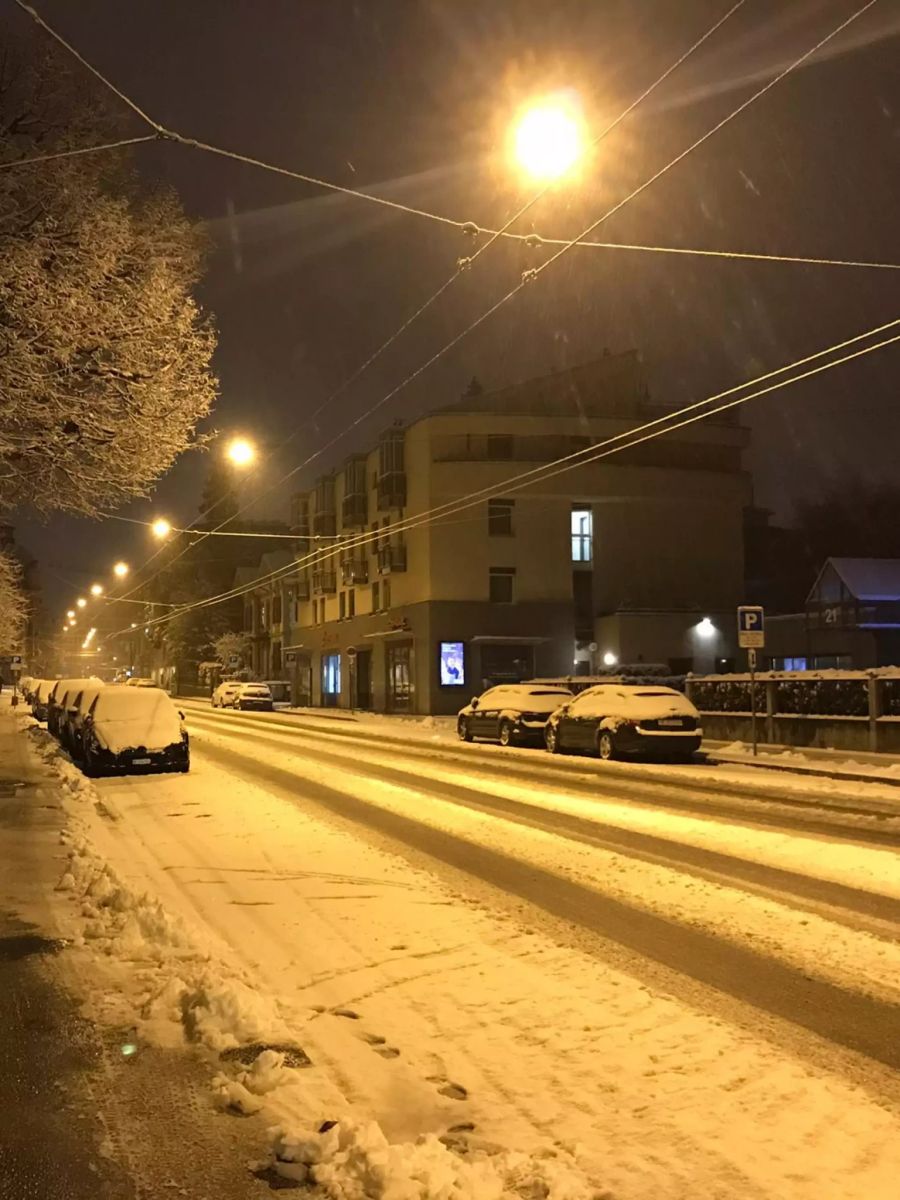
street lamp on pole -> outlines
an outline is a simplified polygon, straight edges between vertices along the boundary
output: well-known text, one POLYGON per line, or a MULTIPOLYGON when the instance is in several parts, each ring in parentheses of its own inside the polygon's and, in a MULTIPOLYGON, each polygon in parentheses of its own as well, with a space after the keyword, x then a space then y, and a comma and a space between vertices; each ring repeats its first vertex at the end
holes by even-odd
POLYGON ((123 561, 118 561, 113 568, 113 574, 119 579, 124 579, 129 573, 130 568, 129 568, 128 564, 123 561))
POLYGON ((517 165, 534 181, 550 183, 569 173, 583 157, 585 152, 584 124, 577 104, 572 96, 564 93, 547 97, 525 107, 516 120, 512 133, 512 152, 517 165))
POLYGON ((231 439, 227 445, 225 452, 227 458, 235 467, 244 468, 250 466, 256 460, 256 448, 253 442, 246 438, 238 436, 231 439))

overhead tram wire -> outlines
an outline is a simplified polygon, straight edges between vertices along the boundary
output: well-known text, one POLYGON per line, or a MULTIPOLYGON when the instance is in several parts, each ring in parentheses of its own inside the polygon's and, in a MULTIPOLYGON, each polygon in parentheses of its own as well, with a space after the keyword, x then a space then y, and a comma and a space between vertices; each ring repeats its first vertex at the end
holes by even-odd
POLYGON ((155 133, 87 146, 74 148, 0 162, 0 171, 36 164, 123 148, 158 140, 155 133))
MULTIPOLYGON (((507 239, 553 245, 567 245, 567 239, 540 235, 515 233, 505 226, 495 229, 387 199, 373 193, 351 188, 248 155, 209 144, 168 129, 151 117, 95 67, 30 5, 21 0, 14 0, 19 7, 155 132, 133 141, 161 139, 181 143, 191 148, 224 157, 327 190, 460 230, 472 229, 491 238, 502 236, 507 239)), ((628 243, 604 242, 582 240, 577 244, 582 248, 690 255, 778 263, 843 267, 863 269, 900 270, 900 263, 836 258, 832 256, 802 256, 628 243)), ((132 143, 127 140, 121 143, 107 143, 58 154, 54 153, 0 164, 3 169, 79 154, 112 149, 132 143)), ((717 24, 719 25, 731 15, 733 8, 717 24)))
MULTIPOLYGON (((441 286, 416 310, 348 377, 324 400, 308 419, 295 428, 282 446, 315 421, 329 407, 422 315, 444 294, 461 274, 466 270, 538 202, 552 188, 549 182, 522 206, 469 258, 460 260, 455 270, 441 286)), ((679 67, 705 43, 746 1, 736 0, 729 9, 719 18, 592 140, 591 149, 595 148, 613 131, 679 67)), ((215 529, 203 532, 142 584, 138 584, 125 595, 130 596, 149 583, 201 541, 222 531, 224 526, 239 517, 262 497, 256 496, 236 512, 221 522, 215 529)), ((262 496, 268 495, 331 447, 337 439, 332 439, 305 460, 263 491, 262 496)), ((145 569, 161 552, 160 548, 139 570, 145 569)), ((358 421, 349 427, 356 427, 358 421)))
MULTIPOLYGON (((388 527, 391 534, 429 525, 479 504, 492 497, 523 490, 532 485, 676 430, 824 372, 900 341, 900 332, 779 380, 775 378, 900 326, 897 318, 709 397, 569 455, 403 520, 388 527), (729 399, 749 388, 757 390, 729 399)), ((162 624, 186 612, 220 603, 248 593, 263 584, 287 577, 303 567, 313 567, 337 555, 372 543, 384 537, 383 530, 346 539, 342 544, 324 551, 318 551, 244 585, 184 606, 175 613, 145 622, 149 626, 162 624)), ((130 631, 122 629, 107 636, 114 637, 130 631)))
POLYGON ((421 365, 409 374, 396 386, 309 458, 296 466, 278 480, 274 486, 281 486, 327 449, 355 428, 416 379, 522 290, 533 282, 549 267, 595 230, 738 116, 813 55, 877 2, 868 0, 859 9, 792 62, 687 147, 590 225, 579 235, 562 244, 560 248, 540 266, 524 273, 523 279, 421 365))

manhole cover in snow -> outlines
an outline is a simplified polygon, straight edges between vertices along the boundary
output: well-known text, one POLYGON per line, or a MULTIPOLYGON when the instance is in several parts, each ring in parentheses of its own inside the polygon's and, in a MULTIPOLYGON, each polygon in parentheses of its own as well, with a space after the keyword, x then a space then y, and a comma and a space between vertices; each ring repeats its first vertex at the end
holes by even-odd
POLYGON ((246 1045, 226 1050, 220 1054, 220 1059, 224 1061, 235 1061, 245 1065, 251 1066, 261 1052, 270 1050, 283 1054, 285 1067, 300 1068, 312 1066, 312 1061, 303 1049, 296 1045, 272 1043, 252 1043, 246 1045))

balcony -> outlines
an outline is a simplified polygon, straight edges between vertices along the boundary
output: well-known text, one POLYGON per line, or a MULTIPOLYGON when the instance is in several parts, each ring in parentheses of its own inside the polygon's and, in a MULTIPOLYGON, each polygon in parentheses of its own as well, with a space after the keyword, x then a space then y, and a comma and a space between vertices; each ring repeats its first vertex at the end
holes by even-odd
POLYGON ((360 528, 365 527, 368 522, 368 497, 365 492, 347 494, 342 501, 342 523, 344 527, 355 527, 360 528))
POLYGON ((312 527, 313 535, 319 537, 333 537, 336 533, 336 513, 328 510, 314 513, 312 521, 312 527))
POLYGON ((308 601, 310 596, 310 582, 308 578, 302 578, 294 581, 291 585, 293 589, 295 598, 299 601, 308 601))
POLYGON ((378 574, 388 574, 404 572, 407 570, 407 550, 405 544, 392 544, 380 548, 377 553, 378 574))
POLYGON ((312 580, 312 589, 315 594, 333 594, 337 591, 336 578, 336 573, 333 571, 318 571, 313 573, 312 580))
POLYGON ((377 494, 378 508, 382 510, 400 508, 405 507, 407 500, 407 483, 405 471, 391 471, 379 475, 377 483, 377 494))
POLYGON ((344 585, 364 584, 368 582, 368 561, 364 558, 345 560, 341 565, 342 581, 344 585))

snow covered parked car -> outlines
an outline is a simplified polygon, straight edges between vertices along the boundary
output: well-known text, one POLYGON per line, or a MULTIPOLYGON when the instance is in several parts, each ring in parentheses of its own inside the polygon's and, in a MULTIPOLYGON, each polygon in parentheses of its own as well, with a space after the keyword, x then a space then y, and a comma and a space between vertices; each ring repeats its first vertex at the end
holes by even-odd
POLYGON ((85 774, 92 776, 113 772, 161 771, 170 770, 185 772, 189 770, 189 739, 181 715, 166 692, 152 688, 124 688, 108 687, 100 690, 93 700, 84 721, 82 739, 83 749, 82 764, 85 774))
POLYGON ((83 745, 84 723, 91 705, 98 694, 106 685, 101 680, 93 680, 89 685, 77 690, 70 690, 67 695, 63 712, 60 719, 60 740, 67 748, 73 759, 80 760, 83 756, 83 745))
POLYGON ((96 680, 92 677, 84 677, 82 678, 70 678, 57 680, 48 693, 47 706, 47 720, 48 730, 56 737, 60 737, 60 720, 64 709, 66 697, 71 693, 74 698, 75 693, 96 680))
POLYGON ((213 707, 232 707, 235 696, 242 685, 241 681, 237 680, 230 680, 219 684, 212 694, 211 701, 213 707))
POLYGON ((131 687, 154 688, 158 687, 157 683, 154 679, 147 677, 130 677, 125 682, 127 686, 131 687))
POLYGON ((56 680, 37 680, 32 682, 29 698, 33 716, 37 721, 47 721, 47 705, 49 693, 55 684, 56 680))
POLYGON ((558 710, 547 723, 545 737, 547 749, 554 753, 567 750, 597 753, 602 759, 613 759, 620 756, 650 757, 688 760, 700 746, 702 735, 698 710, 682 693, 668 687, 626 684, 615 682, 589 688, 558 710))
POLYGON ((246 710, 256 710, 273 711, 274 706, 272 694, 268 686, 263 683, 242 683, 234 696, 232 703, 235 709, 246 710))
POLYGON ((459 712, 457 722, 458 735, 462 741, 470 741, 475 737, 498 741, 503 745, 512 745, 530 742, 538 744, 542 741, 546 723, 550 715, 573 696, 572 692, 565 688, 523 683, 515 684, 497 685, 475 698, 459 712))

